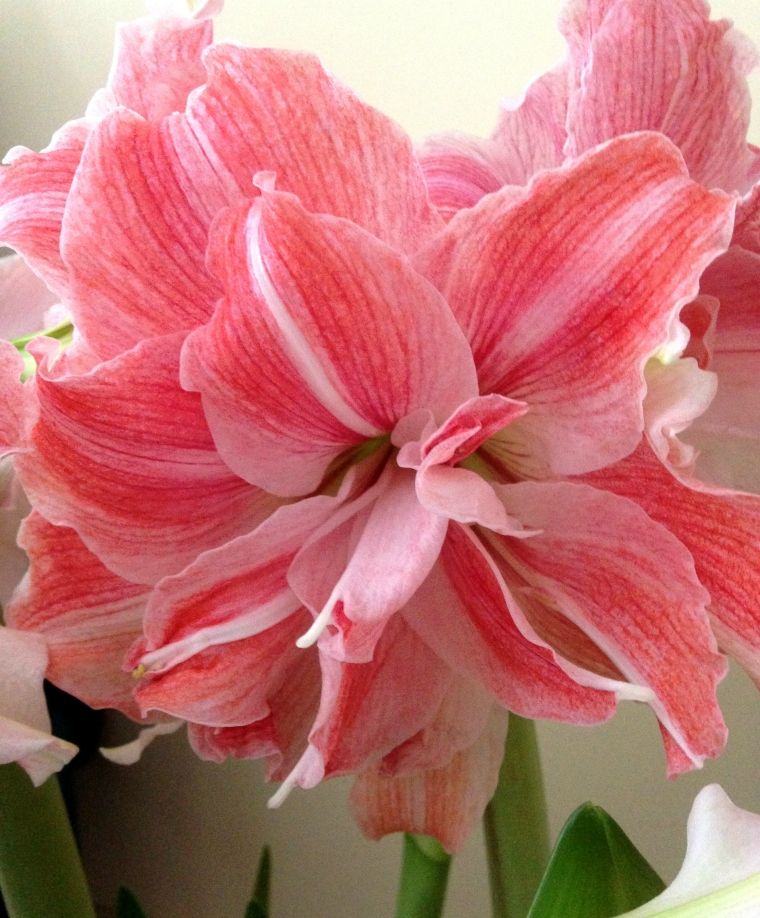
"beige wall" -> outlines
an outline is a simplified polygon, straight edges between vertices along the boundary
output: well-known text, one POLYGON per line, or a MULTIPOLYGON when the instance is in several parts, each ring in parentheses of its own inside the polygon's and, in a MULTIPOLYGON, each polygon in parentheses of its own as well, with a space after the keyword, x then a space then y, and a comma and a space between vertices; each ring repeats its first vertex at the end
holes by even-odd
MULTIPOLYGON (((83 785, 83 833, 87 862, 99 895, 110 900, 121 881, 138 890, 153 918, 229 918, 240 915, 260 844, 270 841, 275 855, 275 918, 373 918, 390 914, 399 851, 397 838, 375 845, 363 842, 348 817, 342 781, 305 793, 294 793, 280 812, 270 813, 256 763, 209 766, 194 759, 179 735, 151 748, 142 764, 127 770, 102 762, 91 768, 83 785)), ((415 137, 449 127, 488 132, 499 97, 518 94, 529 78, 558 59, 562 47, 553 27, 559 0, 337 0, 257 0, 229 0, 220 22, 220 35, 251 43, 307 48, 319 52, 330 67, 369 100, 397 118, 415 137)), ((664 777, 663 758, 653 717, 643 708, 627 705, 613 723, 590 731, 542 725, 541 738, 554 831, 576 804, 590 798, 610 809, 657 866, 671 875, 682 854, 685 816, 696 789, 718 779, 739 804, 760 810, 760 703, 748 680, 736 672, 722 688, 731 734, 727 753, 701 773, 670 783, 664 777)), ((63 119, 78 114, 107 71, 113 20, 138 15, 143 5, 136 0, 0 0, 0 147, 19 142, 40 146, 63 119)), ((477 836, 454 866, 449 917, 488 914, 481 839, 477 836)), ((760 15, 756 0, 715 0, 714 12, 730 17, 760 43, 760 15)))

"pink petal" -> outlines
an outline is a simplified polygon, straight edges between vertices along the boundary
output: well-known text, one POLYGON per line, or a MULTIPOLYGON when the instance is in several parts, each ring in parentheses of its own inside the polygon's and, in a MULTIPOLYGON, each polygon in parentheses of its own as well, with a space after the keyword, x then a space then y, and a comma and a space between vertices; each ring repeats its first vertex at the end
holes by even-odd
POLYGON ((84 375, 59 377, 45 354, 35 380, 41 414, 32 436, 33 451, 17 458, 17 470, 34 505, 54 524, 74 527, 87 546, 115 572, 136 582, 151 583, 182 568, 201 552, 252 528, 277 505, 273 500, 235 477, 217 457, 197 396, 180 390, 177 377, 181 335, 149 341, 84 375))
POLYGON ((525 185, 537 171, 560 165, 566 136, 564 124, 567 105, 568 78, 564 67, 543 75, 530 85, 523 99, 513 105, 504 102, 499 123, 492 137, 486 140, 455 134, 434 136, 425 140, 419 152, 431 199, 445 219, 450 219, 458 210, 473 206, 485 195, 498 190, 505 185, 525 185))
POLYGON ((127 582, 106 569, 84 545, 72 529, 52 525, 35 512, 21 526, 19 542, 29 556, 30 570, 6 611, 6 621, 12 627, 44 636, 49 650, 48 680, 95 708, 116 708, 135 718, 140 716, 133 699, 134 679, 122 671, 122 661, 129 647, 140 634, 147 593, 145 587, 127 582))
POLYGON ((97 93, 88 107, 87 113, 90 118, 100 118, 120 107, 128 108, 149 120, 157 120, 170 113, 184 111, 190 92, 205 82, 206 72, 201 60, 202 52, 212 42, 213 26, 209 19, 185 19, 174 17, 161 19, 145 18, 119 25, 116 32, 116 41, 111 71, 106 88, 97 93))
MULTIPOLYGON (((299 194, 308 208, 349 218, 390 243, 414 248, 440 224, 428 201, 422 174, 407 139, 395 125, 361 102, 326 73, 315 58, 291 53, 216 45, 203 57, 207 70, 205 87, 189 99, 186 114, 174 114, 152 124, 124 110, 114 113, 93 132, 68 203, 62 243, 65 261, 72 275, 71 307, 86 337, 103 357, 113 356, 143 338, 189 328, 208 320, 221 290, 206 270, 204 258, 210 223, 222 208, 254 198, 253 178, 261 169, 275 169, 280 187, 299 194), (100 240, 96 252, 90 243, 93 238, 100 240)), ((205 29, 208 23, 184 24, 189 29, 205 29)))
POLYGON ((543 533, 526 540, 501 539, 498 547, 503 563, 550 597, 557 609, 591 638, 631 683, 652 689, 651 703, 658 717, 698 768, 707 756, 715 757, 725 744, 726 731, 714 691, 726 670, 725 660, 718 654, 707 616, 708 595, 696 578, 692 556, 668 530, 654 522, 634 503, 584 485, 565 483, 525 483, 503 487, 502 494, 509 512, 543 533))
POLYGON ((0 557, 2 561, 0 568, 0 608, 5 608, 15 588, 21 579, 27 567, 27 556, 16 544, 17 532, 22 519, 30 512, 28 502, 16 479, 11 461, 6 459, 0 462, 0 557))
POLYGON ((566 138, 565 124, 568 101, 569 79, 567 67, 562 65, 544 74, 530 84, 523 97, 517 104, 503 103, 499 123, 492 137, 509 165, 505 184, 527 184, 537 172, 559 166, 563 163, 563 149, 566 138))
POLYGON ((368 838, 377 839, 392 832, 401 831, 434 836, 449 851, 454 853, 460 850, 476 825, 495 790, 504 749, 506 719, 503 714, 495 713, 483 734, 472 746, 456 753, 451 761, 443 767, 389 777, 377 767, 366 771, 357 778, 351 793, 352 809, 361 829, 368 838))
POLYGON ((206 727, 194 724, 189 724, 189 738, 194 749, 201 758, 219 762, 229 757, 240 758, 266 758, 266 780, 284 780, 295 766, 307 742, 309 730, 314 721, 318 709, 321 679, 317 653, 300 653, 293 661, 281 683, 268 697, 270 713, 266 718, 241 727, 206 727))
POLYGON ((733 204, 724 196, 709 193, 686 178, 678 153, 662 136, 644 134, 615 140, 558 171, 542 174, 517 204, 513 194, 496 193, 454 219, 418 259, 418 266, 442 290, 471 343, 483 393, 497 392, 528 403, 529 412, 488 445, 508 468, 522 476, 535 477, 603 466, 633 450, 642 433, 643 367, 648 356, 666 340, 674 316, 696 293, 700 272, 727 245, 733 204))
POLYGON ((301 609, 261 633, 226 644, 210 646, 168 670, 153 675, 149 672, 140 680, 135 693, 143 714, 156 711, 211 727, 238 727, 263 719, 270 714, 269 697, 281 684, 304 651, 296 647, 296 639, 308 626, 308 615, 301 609))
POLYGON ((694 420, 680 439, 698 453, 693 474, 701 482, 720 488, 760 493, 760 468, 757 460, 760 443, 760 401, 757 396, 757 387, 760 376, 760 256, 735 246, 710 266, 703 276, 702 289, 718 299, 720 303, 715 330, 710 368, 717 376, 717 394, 707 410, 694 420))
POLYGON ((597 0, 578 0, 570 5, 569 17, 586 17, 585 36, 578 35, 578 21, 565 23, 580 84, 570 99, 568 115, 569 138, 566 153, 572 157, 612 137, 634 131, 651 130, 666 134, 681 150, 692 177, 708 187, 719 186, 729 191, 748 189, 756 158, 746 141, 751 101, 745 77, 757 62, 757 54, 748 39, 731 29, 728 21, 709 22, 709 10, 704 0, 617 0, 601 3, 597 0))
POLYGON ((289 582, 299 597, 317 616, 302 645, 315 641, 326 627, 327 631, 320 642, 320 648, 342 660, 361 662, 371 661, 378 640, 394 614, 403 607, 427 576, 438 556, 448 525, 446 518, 428 511, 417 501, 413 473, 391 466, 386 468, 376 490, 376 497, 367 508, 365 497, 357 501, 353 517, 349 515, 354 508, 347 505, 343 518, 337 518, 315 533, 295 559, 289 573, 289 582))
POLYGON ((442 419, 477 389, 468 346, 442 298, 400 255, 355 225, 332 217, 308 213, 292 195, 265 191, 246 214, 242 209, 220 225, 211 250, 227 294, 208 325, 189 336, 183 355, 183 385, 202 392, 205 410, 220 453, 238 474, 272 492, 290 496, 309 492, 318 485, 331 460, 346 448, 372 437, 390 433, 398 421, 419 408, 429 408, 442 419))
POLYGON ((145 640, 132 656, 131 665, 140 664, 155 673, 170 669, 209 647, 229 644, 261 633, 299 610, 302 605, 288 586, 288 569, 303 543, 332 516, 343 497, 316 496, 278 509, 257 528, 217 548, 203 553, 178 574, 164 579, 153 589, 144 622, 145 640))
POLYGON ((295 784, 305 788, 311 788, 326 777, 354 772, 373 763, 422 729, 435 718, 451 679, 450 671, 409 628, 401 617, 397 615, 387 626, 371 660, 366 663, 343 663, 321 653, 322 689, 319 711, 309 737, 309 747, 272 802, 275 806, 295 784))
POLYGON ((737 208, 733 242, 752 252, 760 254, 760 182, 758 182, 739 204, 737 208))
POLYGON ((598 723, 610 717, 614 711, 615 701, 607 679, 606 691, 581 685, 567 675, 550 649, 521 621, 519 631, 514 619, 515 614, 524 620, 510 592, 483 546, 468 527, 451 524, 437 565, 406 607, 404 616, 412 628, 458 674, 479 683, 502 705, 524 717, 560 720, 577 723, 598 723))
POLYGON ((189 117, 213 160, 223 163, 240 188, 248 192, 253 174, 262 169, 276 170, 279 188, 298 194, 308 210, 346 217, 395 247, 412 251, 441 223, 429 204, 422 174, 407 137, 393 122, 355 97, 349 89, 327 73, 317 59, 311 55, 265 49, 246 49, 230 45, 216 45, 206 57, 208 84, 190 107, 189 117))
POLYGON ((13 345, 5 341, 0 341, 0 457, 26 446, 30 429, 35 417, 36 405, 29 386, 24 385, 21 381, 21 376, 24 370, 24 363, 19 353, 13 345))
POLYGON ((477 742, 488 727, 494 708, 493 699, 483 687, 469 680, 455 677, 451 682, 434 719, 419 732, 384 756, 379 767, 384 775, 396 775, 442 767, 450 762, 454 754, 468 749, 477 742))
POLYGON ((31 267, 53 291, 61 295, 67 291, 68 272, 62 261, 59 248, 61 226, 64 209, 75 172, 79 164, 85 141, 90 129, 88 122, 81 120, 69 122, 53 138, 49 147, 39 153, 18 147, 10 151, 0 172, 0 242, 19 251, 31 267))
POLYGON ((424 173, 431 201, 444 219, 448 221, 460 210, 473 206, 484 196, 500 189, 507 182, 508 166, 498 145, 492 140, 457 134, 443 134, 426 138, 419 150, 418 154, 424 173))
POLYGON ((645 445, 630 457, 615 466, 589 476, 593 482, 638 502, 651 517, 666 526, 691 551, 699 579, 710 592, 713 628, 723 649, 738 659, 760 686, 760 607, 757 600, 760 595, 760 548, 757 537, 760 526, 760 497, 748 495, 711 494, 677 482, 662 466, 645 445))
POLYGON ((56 297, 32 271, 19 256, 13 255, 0 258, 0 337, 10 340, 42 330, 45 326, 45 315, 56 301, 56 297))
POLYGON ((29 775, 35 786, 41 785, 52 773, 60 770, 77 752, 77 747, 50 734, 50 723, 43 692, 43 683, 47 662, 47 652, 45 642, 41 636, 29 634, 8 628, 0 628, 0 763, 17 762, 29 775))

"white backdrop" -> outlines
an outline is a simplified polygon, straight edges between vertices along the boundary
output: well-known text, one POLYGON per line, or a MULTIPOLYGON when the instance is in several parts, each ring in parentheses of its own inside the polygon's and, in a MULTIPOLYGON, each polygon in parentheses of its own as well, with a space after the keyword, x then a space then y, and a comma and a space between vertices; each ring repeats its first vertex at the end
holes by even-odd
MULTIPOLYGON (((374 844, 363 841, 348 816, 343 781, 292 796, 281 810, 271 814, 264 806, 268 793, 255 763, 206 764, 196 761, 179 735, 150 748, 142 764, 126 770, 103 762, 90 767, 82 783, 82 828, 87 865, 101 902, 112 901, 120 881, 135 889, 153 918, 233 918, 242 913, 259 847, 266 840, 274 847, 274 918, 374 918, 391 914, 400 851, 397 838, 374 844)), ((331 0, 257 0, 228 0, 217 34, 244 42, 318 51, 329 67, 367 99, 398 119, 415 137, 452 127, 482 133, 490 131, 499 97, 519 94, 528 80, 560 58, 563 46, 554 28, 560 0, 331 0)), ((760 811, 760 699, 744 675, 734 672, 720 690, 732 735, 725 755, 699 773, 668 783, 655 720, 646 709, 626 705, 610 725, 584 730, 544 724, 540 730, 553 832, 576 805, 589 798, 609 809, 663 874, 671 877, 682 857, 686 813, 697 789, 711 781, 720 781, 737 803, 760 811)), ((140 0, 0 0, 0 145, 43 145, 60 122, 81 112, 92 91, 103 82, 108 69, 113 22, 140 14, 140 0)), ((482 841, 478 835, 454 865, 448 913, 451 918, 488 914, 482 841)), ((714 0, 714 13, 729 17, 760 44, 760 9, 756 0, 714 0)), ((752 89, 760 107, 760 81, 755 77, 752 89)), ((757 112, 753 140, 760 143, 757 112)))

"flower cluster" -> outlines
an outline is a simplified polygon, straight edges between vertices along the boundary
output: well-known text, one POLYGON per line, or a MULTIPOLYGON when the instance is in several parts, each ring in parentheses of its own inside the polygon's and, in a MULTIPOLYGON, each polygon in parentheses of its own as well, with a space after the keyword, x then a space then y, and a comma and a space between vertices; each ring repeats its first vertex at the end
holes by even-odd
POLYGON ((64 349, 55 335, 30 341, 37 372, 24 383, 18 347, 0 349, 0 441, 33 508, 18 532, 30 568, 6 610, 6 640, 34 639, 47 653, 47 678, 93 706, 119 709, 139 722, 186 721, 191 745, 204 759, 265 758, 268 778, 283 782, 274 799, 334 775, 356 775, 352 803, 361 828, 372 837, 400 829, 436 835, 451 850, 460 846, 496 786, 508 712, 589 725, 610 718, 619 698, 649 703, 659 722, 672 775, 720 753, 727 735, 715 693, 730 654, 760 680, 760 480, 758 473, 760 322, 760 154, 746 142, 752 47, 696 0, 569 0, 561 21, 568 47, 565 63, 532 84, 520 105, 504 109, 492 138, 436 137, 416 151, 399 127, 360 100, 309 55, 212 43, 213 2, 184 17, 173 3, 121 28, 112 73, 81 119, 65 125, 41 154, 15 147, 0 174, 0 236, 45 283, 45 306, 59 302, 76 330, 64 349))

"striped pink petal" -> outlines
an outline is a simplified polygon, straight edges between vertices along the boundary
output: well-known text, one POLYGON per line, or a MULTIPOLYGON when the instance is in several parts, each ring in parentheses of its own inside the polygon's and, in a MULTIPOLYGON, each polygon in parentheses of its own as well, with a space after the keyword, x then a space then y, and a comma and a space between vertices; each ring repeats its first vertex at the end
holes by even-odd
POLYGON ((509 191, 494 194, 469 211, 462 212, 417 259, 417 265, 443 292, 472 345, 482 393, 498 393, 526 402, 530 410, 488 445, 505 466, 522 476, 537 477, 601 467, 633 450, 642 433, 643 367, 648 357, 667 339, 670 325, 682 306, 696 294, 700 271, 729 244, 733 203, 723 195, 709 193, 688 179, 677 151, 660 135, 642 134, 615 140, 562 169, 539 176, 518 202, 509 191))

